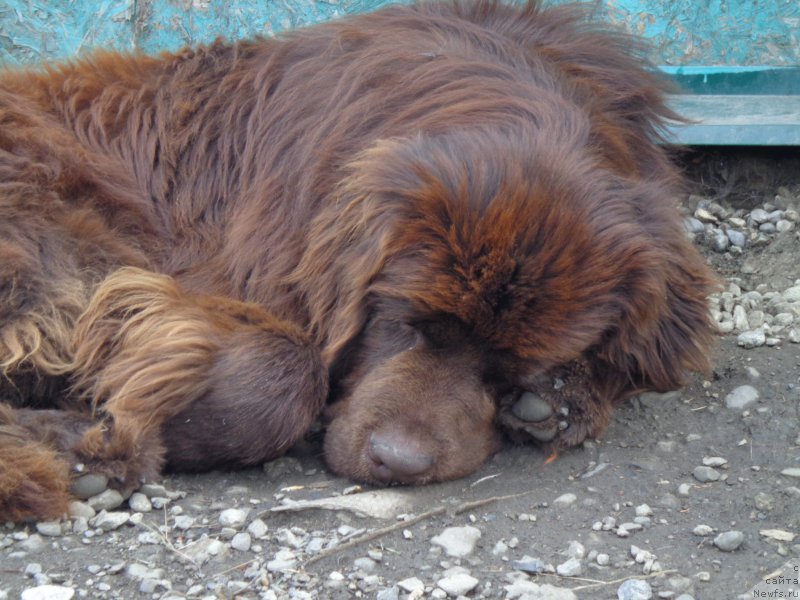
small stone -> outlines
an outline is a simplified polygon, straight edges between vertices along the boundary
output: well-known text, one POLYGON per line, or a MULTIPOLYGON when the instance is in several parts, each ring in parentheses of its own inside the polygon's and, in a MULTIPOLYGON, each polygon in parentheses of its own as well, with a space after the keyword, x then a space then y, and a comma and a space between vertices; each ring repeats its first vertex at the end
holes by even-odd
POLYGON ((576 495, 572 493, 566 493, 553 500, 553 505, 563 507, 571 506, 576 503, 577 499, 576 495))
POLYGON ((258 518, 252 521, 247 527, 247 531, 249 532, 252 537, 258 539, 264 537, 267 533, 268 527, 262 519, 258 518))
POLYGON ((635 508, 635 512, 637 516, 653 516, 653 511, 650 506, 646 504, 642 504, 635 508))
POLYGON ((795 478, 800 478, 800 468, 797 468, 793 467, 791 468, 787 468, 782 470, 781 473, 782 475, 795 478))
POLYGON ((760 395, 758 391, 755 387, 748 385, 742 385, 731 391, 725 398, 725 404, 728 409, 741 410, 755 402, 759 399, 760 395))
POLYGON ((525 555, 521 560, 511 562, 513 568, 527 573, 536 574, 543 573, 547 567, 542 560, 525 555))
POLYGON ((397 585, 390 588, 386 588, 378 591, 376 596, 376 600, 399 600, 400 595, 400 591, 397 585))
POLYGON ((747 239, 744 233, 737 230, 732 229, 728 229, 726 232, 728 238, 731 244, 735 246, 740 248, 744 248, 746 244, 747 239))
POLYGON ((722 457, 712 456, 710 457, 704 457, 702 460, 703 465, 711 467, 720 467, 727 464, 728 460, 722 457))
POLYGON ((584 545, 577 541, 570 541, 567 551, 567 556, 571 558, 579 559, 583 559, 586 555, 586 550, 584 545))
POLYGON ((93 508, 86 503, 76 500, 74 500, 69 503, 68 510, 68 514, 72 519, 80 518, 89 519, 95 516, 96 512, 93 508))
POLYGON ((569 577, 573 577, 581 575, 582 569, 581 561, 575 558, 571 558, 566 561, 556 566, 556 571, 560 576, 569 577))
POLYGON ((457 573, 443 578, 437 581, 437 585, 451 597, 455 597, 464 596, 477 587, 479 580, 472 576, 466 573, 457 573))
POLYGON ((618 600, 650 600, 653 595, 651 586, 647 581, 639 579, 628 579, 621 584, 617 591, 617 596, 618 600))
POLYGON ((769 512, 775 509, 775 497, 768 493, 764 492, 760 492, 754 495, 754 504, 757 509, 764 512, 769 512))
POLYGON ((800 284, 786 289, 782 294, 783 299, 787 302, 800 302, 800 284))
POLYGON ((175 527, 179 529, 184 531, 190 529, 194 525, 195 521, 194 517, 186 515, 179 515, 174 518, 174 523, 175 527))
POLYGON ((88 499, 88 503, 95 511, 99 512, 104 510, 108 511, 118 507, 124 502, 124 497, 116 490, 112 489, 108 489, 88 499))
POLYGON ((152 511, 152 503, 148 497, 140 492, 137 492, 132 494, 128 501, 129 508, 136 512, 148 512, 152 511))
POLYGON ((596 558, 596 560, 597 564, 601 566, 605 566, 609 565, 610 561, 610 558, 608 554, 603 553, 599 553, 596 558))
POLYGON ((766 344, 766 336, 763 330, 749 330, 741 333, 737 338, 737 344, 747 349, 750 349, 762 346, 766 344))
POLYGON ((62 525, 60 521, 45 521, 41 522, 37 522, 36 527, 37 531, 42 535, 50 537, 57 537, 62 535, 62 525))
POLYGON ((720 473, 715 469, 711 467, 702 466, 698 466, 693 470, 693 474, 694 478, 703 483, 716 481, 720 479, 720 473))
POLYGON ((166 489, 163 485, 151 483, 147 483, 139 486, 138 492, 143 494, 151 499, 155 497, 168 497, 168 493, 166 489))
POLYGON ((54 585, 43 585, 23 590, 20 596, 21 600, 70 600, 75 595, 75 590, 69 587, 54 585))
POLYGON ((370 558, 366 557, 361 557, 353 560, 353 565, 354 569, 362 571, 366 573, 370 573, 374 572, 377 567, 376 562, 370 558))
POLYGON ((415 577, 411 577, 398 582, 397 584, 400 588, 409 593, 419 592, 424 591, 425 586, 423 582, 419 579, 415 577))
POLYGON ((231 541, 231 547, 235 550, 242 552, 249 551, 251 546, 251 537, 249 533, 239 532, 234 535, 231 541))
POLYGON ((451 527, 447 528, 440 534, 431 538, 431 543, 441 546, 447 555, 455 557, 463 557, 472 553, 477 542, 481 536, 481 531, 475 527, 467 526, 462 527, 451 527))
POLYGON ((740 531, 733 530, 721 533, 714 538, 714 545, 719 549, 726 552, 730 552, 739 548, 744 541, 744 534, 740 531))
POLYGON ((45 549, 47 545, 41 535, 37 534, 32 534, 17 545, 26 552, 33 554, 39 553, 45 549))
POLYGON ((96 496, 107 489, 108 479, 105 475, 90 473, 79 477, 73 481, 70 487, 70 491, 71 495, 79 499, 87 499, 96 496))
POLYGON ((236 529, 241 528, 246 521, 248 512, 247 511, 235 508, 229 508, 231 509, 226 509, 221 512, 219 518, 219 523, 224 527, 230 527, 236 529))
POLYGON ((93 527, 103 529, 104 531, 108 531, 116 529, 129 522, 130 518, 130 513, 119 511, 107 511, 103 510, 95 517, 91 521, 93 527))
POLYGON ((274 559, 268 562, 267 563, 267 570, 274 572, 279 572, 295 568, 297 561, 295 554, 291 551, 287 550, 280 550, 274 555, 274 559))
POLYGON ((164 570, 160 568, 151 568, 143 564, 137 563, 130 563, 125 569, 125 574, 129 579, 138 580, 147 580, 145 579, 156 580, 164 578, 164 570))
POLYGON ((697 536, 702 536, 704 537, 712 534, 714 530, 710 526, 703 524, 696 526, 693 530, 693 534, 697 536))

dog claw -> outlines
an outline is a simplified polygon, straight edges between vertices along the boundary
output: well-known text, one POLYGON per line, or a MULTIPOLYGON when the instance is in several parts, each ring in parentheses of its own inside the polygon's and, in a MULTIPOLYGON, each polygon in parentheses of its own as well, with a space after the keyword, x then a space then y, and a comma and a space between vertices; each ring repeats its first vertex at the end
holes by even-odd
POLYGON ((521 420, 529 422, 539 422, 544 421, 552 416, 553 411, 549 404, 539 396, 531 392, 524 392, 511 408, 513 415, 521 420))

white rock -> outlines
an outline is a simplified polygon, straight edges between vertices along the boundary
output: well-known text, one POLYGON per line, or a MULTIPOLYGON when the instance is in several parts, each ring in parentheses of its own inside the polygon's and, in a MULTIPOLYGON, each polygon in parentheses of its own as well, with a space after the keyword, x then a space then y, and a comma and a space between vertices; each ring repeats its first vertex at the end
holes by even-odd
POLYGON ((231 547, 235 550, 242 552, 250 550, 251 545, 252 541, 249 533, 240 532, 234 535, 231 541, 231 547))
POLYGON ((268 528, 265 522, 261 518, 254 519, 248 526, 247 530, 253 538, 259 539, 263 537, 267 534, 268 528))
POLYGON ((728 409, 741 410, 758 400, 760 396, 759 392, 755 387, 748 385, 742 385, 731 391, 725 398, 725 404, 728 409))
POLYGON ((556 566, 556 572, 560 575, 566 577, 573 577, 581 575, 582 569, 581 561, 575 558, 571 558, 556 566))
POLYGON ((572 493, 565 493, 554 500, 553 504, 557 506, 564 507, 573 505, 577 500, 577 496, 572 493))
POLYGON ((229 527, 237 529, 243 526, 247 518, 248 511, 235 508, 229 508, 231 509, 226 509, 221 512, 219 518, 219 523, 224 527, 229 527))
POLYGON ((54 585, 43 585, 23 590, 20 596, 21 600, 70 600, 75 595, 75 590, 69 587, 54 585))
POLYGON ((447 555, 455 557, 463 557, 472 553, 477 542, 481 536, 481 531, 475 527, 467 526, 462 527, 451 527, 447 528, 440 534, 432 538, 431 543, 441 546, 447 555))
POLYGON ((400 588, 407 592, 412 593, 420 591, 424 591, 425 586, 423 582, 419 579, 415 577, 411 577, 398 582, 397 584, 400 588))
POLYGON ((152 504, 149 498, 144 494, 137 492, 131 495, 128 501, 128 504, 131 510, 138 512, 148 512, 152 511, 152 504))
POLYGON ((90 521, 93 527, 102 529, 108 531, 116 529, 129 522, 130 518, 130 513, 119 511, 111 511, 111 512, 103 510, 95 517, 90 521))
POLYGON ((465 596, 478 585, 479 580, 472 576, 466 573, 457 573, 438 580, 437 585, 451 597, 465 596))

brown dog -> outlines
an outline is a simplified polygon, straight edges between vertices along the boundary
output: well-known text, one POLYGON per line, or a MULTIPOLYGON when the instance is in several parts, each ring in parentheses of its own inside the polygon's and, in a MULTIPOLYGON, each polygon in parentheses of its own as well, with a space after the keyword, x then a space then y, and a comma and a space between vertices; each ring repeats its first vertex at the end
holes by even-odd
POLYGON ((72 63, 0 74, 0 395, 0 520, 56 516, 64 510, 77 463, 127 491, 166 468, 191 471, 251 465, 279 456, 305 433, 328 400, 325 460, 338 473, 363 481, 421 483, 466 475, 497 450, 497 425, 564 448, 600 433, 614 404, 641 390, 669 390, 680 386, 688 369, 706 369, 712 330, 705 303, 713 278, 683 232, 675 209, 677 174, 656 142, 665 117, 661 86, 629 39, 589 27, 576 7, 545 9, 476 1, 392 8, 298 31, 274 40, 215 45, 156 58, 102 52, 72 63))

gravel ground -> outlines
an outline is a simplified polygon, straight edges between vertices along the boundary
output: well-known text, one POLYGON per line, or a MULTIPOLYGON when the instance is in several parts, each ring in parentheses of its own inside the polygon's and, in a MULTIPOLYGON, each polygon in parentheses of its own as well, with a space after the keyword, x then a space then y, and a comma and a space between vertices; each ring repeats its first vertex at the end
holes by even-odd
POLYGON ((320 461, 318 441, 305 442, 289 456, 252 471, 169 477, 124 499, 91 476, 81 482, 86 501, 74 503, 68 520, 0 527, 0 599, 132 598, 175 599, 375 598, 385 600, 430 598, 571 599, 724 599, 769 597, 800 598, 800 171, 784 159, 707 154, 690 163, 694 193, 686 199, 686 226, 726 284, 711 306, 722 333, 712 379, 697 378, 683 391, 664 395, 647 394, 621 408, 603 438, 561 456, 549 466, 535 448, 509 446, 470 478, 419 488, 363 489, 328 473, 320 461))

